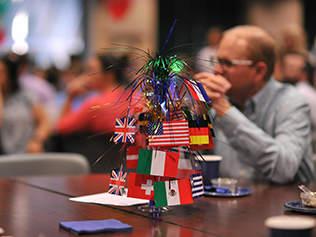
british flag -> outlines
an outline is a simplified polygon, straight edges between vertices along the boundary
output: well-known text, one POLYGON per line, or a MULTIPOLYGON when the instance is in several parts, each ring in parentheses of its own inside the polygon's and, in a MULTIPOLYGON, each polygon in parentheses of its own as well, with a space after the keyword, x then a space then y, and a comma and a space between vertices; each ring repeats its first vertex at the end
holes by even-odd
POLYGON ((111 194, 122 196, 123 194, 125 183, 127 175, 127 172, 119 171, 112 170, 111 173, 109 188, 108 193, 111 194))
POLYGON ((116 121, 115 131, 114 138, 114 142, 123 142, 134 143, 135 139, 135 135, 136 119, 134 118, 117 118, 116 121))

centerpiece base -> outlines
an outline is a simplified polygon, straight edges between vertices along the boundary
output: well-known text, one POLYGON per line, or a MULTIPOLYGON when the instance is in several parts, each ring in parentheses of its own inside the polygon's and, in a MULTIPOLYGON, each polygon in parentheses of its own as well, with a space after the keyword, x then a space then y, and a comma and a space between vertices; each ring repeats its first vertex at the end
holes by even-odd
POLYGON ((154 213, 163 213, 168 212, 172 210, 172 208, 168 207, 158 207, 151 205, 142 205, 144 206, 139 206, 138 209, 139 210, 143 212, 154 213))

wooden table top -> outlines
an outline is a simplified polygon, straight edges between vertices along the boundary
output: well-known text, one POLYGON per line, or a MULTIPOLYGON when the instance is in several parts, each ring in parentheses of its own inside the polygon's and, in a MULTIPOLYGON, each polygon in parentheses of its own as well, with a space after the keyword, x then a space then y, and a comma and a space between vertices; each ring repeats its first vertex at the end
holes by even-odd
MULTIPOLYGON (((253 192, 250 196, 236 197, 218 197, 206 196, 202 198, 196 199, 194 204, 176 206, 172 207, 172 211, 162 214, 156 218, 149 214, 141 212, 135 206, 127 207, 123 207, 103 206, 92 204, 77 204, 80 209, 82 205, 88 209, 91 208, 99 209, 104 208, 111 209, 111 214, 117 211, 129 216, 131 215, 136 218, 146 218, 152 221, 157 218, 158 223, 169 224, 173 226, 178 226, 185 227, 200 234, 207 234, 215 236, 269 236, 269 231, 264 225, 265 218, 275 215, 308 215, 288 210, 284 208, 284 203, 291 201, 300 201, 298 184, 280 186, 276 186, 261 182, 254 182, 246 180, 239 180, 238 186, 252 188, 253 192)), ((15 178, 11 181, 21 185, 29 186, 42 192, 52 192, 66 199, 64 208, 72 211, 73 202, 67 202, 67 197, 80 196, 104 192, 108 190, 109 174, 90 174, 92 175, 78 176, 24 177, 15 178)), ((307 185, 311 190, 316 190, 316 183, 307 185)), ((130 219, 126 216, 125 219, 116 218, 123 222, 130 219)), ((308 214, 315 219, 316 216, 308 214)), ((192 234, 185 232, 190 236, 192 234)), ((315 230, 313 235, 316 236, 315 230)), ((74 215, 68 214, 70 217, 74 215)), ((59 219, 57 222, 63 220, 59 219)))
POLYGON ((69 201, 69 197, 67 196, 33 187, 19 183, 4 179, 0 179, 0 225, 5 231, 5 235, 20 237, 34 237, 43 236, 48 237, 53 236, 77 236, 64 229, 59 227, 59 222, 70 221, 95 220, 110 219, 116 219, 133 226, 133 232, 110 233, 93 235, 83 235, 88 237, 93 236, 170 236, 185 236, 189 237, 194 236, 216 236, 204 232, 161 221, 156 219, 145 217, 115 208, 102 205, 87 204, 69 201))

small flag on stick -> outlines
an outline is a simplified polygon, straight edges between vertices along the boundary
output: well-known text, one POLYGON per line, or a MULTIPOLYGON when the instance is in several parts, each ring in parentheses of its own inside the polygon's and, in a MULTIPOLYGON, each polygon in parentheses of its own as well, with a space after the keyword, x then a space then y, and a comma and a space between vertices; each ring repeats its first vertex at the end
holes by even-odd
POLYGON ((135 135, 136 119, 134 118, 117 118, 116 121, 115 131, 114 138, 114 142, 119 142, 126 143, 126 142, 130 143, 134 143, 135 139, 135 135))
POLYGON ((184 121, 173 121, 153 122, 149 122, 148 127, 148 140, 149 146, 155 147, 156 146, 165 146, 169 147, 185 145, 189 145, 190 140, 189 137, 189 132, 188 121, 182 120, 184 121))
POLYGON ((111 172, 109 188, 108 193, 111 194, 122 196, 123 194, 125 184, 127 173, 127 172, 112 170, 111 172))
POLYGON ((193 203, 193 201, 190 180, 188 179, 184 179, 180 180, 173 180, 162 182, 155 182, 154 185, 154 190, 155 204, 157 207, 164 206, 169 206, 178 205, 189 204, 193 203))
POLYGON ((130 173, 129 177, 129 181, 128 190, 127 196, 130 197, 148 200, 154 201, 154 191, 153 186, 154 182, 157 182, 159 178, 161 181, 165 181, 170 179, 165 177, 160 177, 148 175, 138 174, 134 173, 130 173))
POLYGON ((126 168, 137 168, 138 158, 140 146, 130 146, 127 151, 126 158, 126 168))
POLYGON ((189 129, 190 141, 190 145, 199 144, 209 144, 209 130, 208 125, 206 120, 193 120, 189 121, 189 129))
POLYGON ((178 106, 174 109, 175 108, 171 107, 171 111, 169 112, 168 113, 167 120, 170 121, 174 121, 185 120, 185 118, 180 106, 178 106))
POLYGON ((211 101, 208 96, 202 84, 198 82, 191 80, 187 80, 186 82, 190 92, 193 98, 199 101, 207 102, 211 102, 211 101))
POLYGON ((190 175, 191 184, 193 200, 195 198, 203 197, 204 195, 204 188, 202 175, 201 173, 198 173, 190 175))
POLYGON ((168 152, 156 150, 150 150, 140 149, 139 152, 137 171, 137 173, 151 175, 171 177, 177 177, 179 154, 179 153, 172 152, 168 152))

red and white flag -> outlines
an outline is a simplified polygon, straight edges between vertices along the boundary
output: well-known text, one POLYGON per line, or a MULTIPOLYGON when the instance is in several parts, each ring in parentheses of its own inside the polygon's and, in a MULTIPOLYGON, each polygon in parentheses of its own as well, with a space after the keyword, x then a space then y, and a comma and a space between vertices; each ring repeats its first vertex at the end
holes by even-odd
POLYGON ((182 158, 183 159, 179 159, 178 168, 177 177, 175 178, 180 179, 189 179, 191 174, 194 174, 195 172, 194 167, 193 169, 191 161, 190 159, 186 159, 182 158))
POLYGON ((163 181, 170 180, 168 179, 170 178, 147 175, 132 173, 130 173, 129 178, 128 192, 127 196, 130 197, 154 201, 154 194, 153 183, 159 181, 163 181))
POLYGON ((185 120, 185 118, 180 106, 178 106, 174 109, 171 105, 171 111, 169 113, 169 119, 166 120, 173 121, 185 120))
POLYGON ((182 121, 173 121, 153 122, 149 122, 148 127, 148 143, 150 147, 163 146, 167 147, 171 147, 185 145, 189 145, 190 142, 189 133, 188 121, 184 120, 182 121))
POLYGON ((127 151, 126 158, 126 168, 137 168, 138 158, 140 146, 130 146, 127 151))

